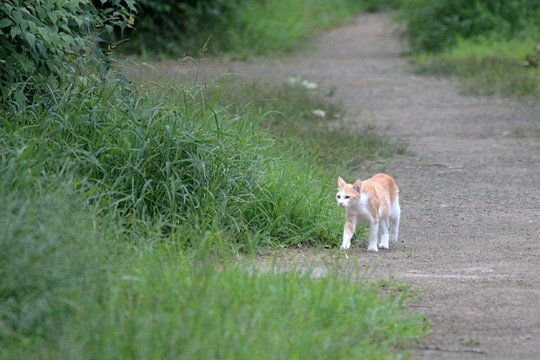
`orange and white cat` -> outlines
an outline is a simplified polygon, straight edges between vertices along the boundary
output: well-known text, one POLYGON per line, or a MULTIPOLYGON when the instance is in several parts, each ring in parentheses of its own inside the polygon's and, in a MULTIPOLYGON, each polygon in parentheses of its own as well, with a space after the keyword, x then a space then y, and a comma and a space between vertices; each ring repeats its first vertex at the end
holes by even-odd
POLYGON ((338 205, 346 210, 346 218, 341 249, 350 249, 351 239, 355 231, 358 220, 364 220, 368 222, 369 226, 369 244, 367 250, 376 252, 379 248, 384 249, 389 249, 389 242, 396 242, 398 238, 398 234, 400 218, 399 191, 395 181, 392 177, 383 173, 375 175, 369 179, 362 181, 359 179, 352 184, 348 184, 340 176, 338 179, 338 190, 336 197, 338 205), (377 242, 379 230, 381 230, 380 243, 377 242))

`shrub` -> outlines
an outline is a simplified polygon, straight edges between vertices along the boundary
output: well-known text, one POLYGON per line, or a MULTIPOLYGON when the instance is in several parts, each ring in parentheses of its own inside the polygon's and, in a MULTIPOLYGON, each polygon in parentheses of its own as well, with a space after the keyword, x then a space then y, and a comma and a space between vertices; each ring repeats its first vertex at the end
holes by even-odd
POLYGON ((68 74, 74 75, 83 71, 87 62, 99 59, 99 53, 94 46, 91 35, 98 28, 112 30, 112 26, 126 27, 128 23, 127 17, 134 11, 134 0, 111 0, 115 5, 106 11, 98 11, 89 0, 48 1, 44 0, 23 1, 19 0, 5 0, 0 3, 0 13, 4 14, 0 21, 0 82, 1 96, 4 101, 12 100, 21 105, 37 91, 51 85, 55 86, 68 74))
POLYGON ((536 0, 442 0, 403 0, 401 7, 401 18, 406 24, 406 35, 413 50, 420 51, 439 51, 454 45, 459 38, 470 38, 495 32, 504 37, 509 37, 534 28, 540 21, 540 3, 536 0))

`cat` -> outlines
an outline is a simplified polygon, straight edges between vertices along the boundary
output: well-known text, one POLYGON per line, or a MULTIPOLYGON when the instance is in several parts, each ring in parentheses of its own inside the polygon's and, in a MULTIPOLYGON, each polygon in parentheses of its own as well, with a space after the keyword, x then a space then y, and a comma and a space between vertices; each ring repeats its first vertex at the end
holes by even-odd
POLYGON ((369 179, 362 181, 359 179, 352 184, 348 184, 340 176, 338 179, 338 191, 336 195, 336 199, 339 206, 345 209, 346 213, 346 221, 344 226, 343 239, 341 249, 350 249, 351 239, 355 231, 358 220, 364 220, 368 222, 369 226, 369 243, 367 251, 371 251, 376 252, 380 249, 389 249, 389 240, 393 243, 397 241, 398 235, 400 218, 399 191, 396 183, 392 177, 383 173, 379 173, 369 179), (382 230, 379 245, 377 242, 379 227, 382 230))

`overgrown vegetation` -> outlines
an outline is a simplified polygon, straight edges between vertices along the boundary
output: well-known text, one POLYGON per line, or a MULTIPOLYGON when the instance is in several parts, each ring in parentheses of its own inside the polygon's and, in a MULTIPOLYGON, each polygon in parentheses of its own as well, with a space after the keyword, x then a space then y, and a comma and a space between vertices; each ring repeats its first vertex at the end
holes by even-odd
POLYGON ((304 46, 316 31, 343 23, 365 8, 376 9, 372 1, 338 0, 330 2, 323 0, 274 0, 268 1, 250 0, 246 1, 242 0, 227 1, 221 0, 195 1, 176 1, 172 0, 150 1, 143 0, 136 30, 129 35, 133 38, 128 45, 130 50, 145 53, 162 54, 180 56, 187 54, 195 55, 204 44, 208 43, 208 48, 212 53, 223 52, 237 58, 245 58, 256 55, 289 52, 304 46))
POLYGON ((435 1, 419 0, 403 0, 400 7, 400 18, 406 25, 406 34, 410 47, 416 54, 414 58, 420 66, 420 72, 457 76, 465 79, 469 88, 482 93, 499 93, 523 97, 540 97, 540 80, 538 44, 540 43, 540 2, 532 0, 515 0, 511 1, 495 0, 456 1, 444 0, 435 1))
POLYGON ((89 0, 74 0, 55 2, 40 0, 29 1, 13 0, 6 0, 0 3, 0 74, 0 88, 3 101, 15 102, 22 107, 27 99, 47 91, 48 85, 57 86, 71 81, 70 77, 80 76, 85 77, 97 77, 99 73, 87 73, 86 68, 100 66, 103 58, 94 46, 92 35, 101 32, 112 32, 113 27, 124 29, 129 26, 128 17, 135 12, 134 0, 110 0, 110 8, 105 11, 98 11, 89 0))
POLYGON ((41 358, 113 358, 156 354, 204 358, 211 356, 251 357, 255 352, 267 357, 278 343, 283 354, 313 355, 321 359, 331 353, 340 358, 370 355, 387 357, 412 343, 426 332, 421 317, 405 317, 399 309, 408 292, 382 300, 377 294, 377 286, 334 275, 314 281, 306 274, 256 274, 229 263, 227 254, 273 243, 331 243, 340 234, 341 214, 335 213, 332 196, 333 180, 320 181, 325 175, 308 152, 299 153, 300 145, 280 155, 285 140, 276 140, 256 126, 266 121, 259 112, 240 106, 233 112, 214 104, 198 89, 177 94, 150 94, 138 97, 124 88, 125 95, 115 87, 89 89, 64 95, 65 103, 59 101, 47 109, 39 101, 13 117, 3 119, 1 188, 2 204, 0 245, 2 249, 1 330, 2 358, 24 358, 33 354, 41 358), (174 205, 169 196, 178 196, 174 205), (313 343, 316 338, 331 340, 313 343))
MULTIPOLYGON (((314 103, 331 113, 339 111, 306 93, 284 93, 295 106, 282 99, 259 107, 239 91, 229 98, 219 94, 222 90, 181 83, 168 91, 145 84, 132 84, 114 71, 106 56, 88 40, 110 26, 128 26, 133 3, 113 2, 74 0, 53 3, 37 0, 33 2, 6 1, 0 4, 0 12, 8 15, 0 20, 2 47, 12 51, 1 61, 3 89, 0 111, 0 331, 0 357, 4 359, 38 358, 43 359, 102 359, 164 357, 206 358, 211 357, 252 358, 254 354, 260 357, 313 357, 318 358, 399 357, 427 331, 421 316, 404 315, 402 305, 410 293, 397 286, 394 295, 379 295, 380 284, 371 284, 337 272, 318 280, 300 272, 259 273, 234 262, 230 255, 251 252, 259 246, 278 244, 337 244, 343 215, 334 207, 331 161, 313 154, 329 145, 312 140, 301 143, 302 125, 313 119, 307 115, 314 103), (28 59, 29 67, 16 68, 17 57, 28 59), (58 29, 58 39, 44 29, 58 29), (59 48, 46 49, 59 40, 59 48)), ((366 157, 377 149, 378 143, 365 148, 366 157)))
POLYGON ((423 54, 415 55, 415 63, 419 65, 418 72, 432 75, 456 76, 464 80, 466 88, 473 93, 486 94, 501 94, 507 96, 516 96, 526 98, 540 98, 540 68, 535 64, 533 59, 539 56, 536 49, 537 45, 536 39, 515 39, 503 41, 490 37, 459 41, 456 46, 435 56, 423 54), (531 63, 526 59, 531 59, 531 63))

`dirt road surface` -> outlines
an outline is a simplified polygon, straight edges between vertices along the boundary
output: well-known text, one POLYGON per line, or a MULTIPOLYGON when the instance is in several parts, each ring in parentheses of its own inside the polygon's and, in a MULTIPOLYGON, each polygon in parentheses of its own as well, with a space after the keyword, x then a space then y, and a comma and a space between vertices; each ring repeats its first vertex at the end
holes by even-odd
MULTIPOLYGON (((374 277, 391 277, 411 283, 421 293, 409 309, 413 312, 425 311, 432 327, 428 336, 413 353, 420 359, 540 359, 540 140, 532 138, 517 138, 515 132, 540 121, 540 107, 512 100, 493 97, 477 97, 465 94, 452 81, 412 74, 389 14, 363 15, 350 25, 322 34, 313 49, 293 55, 251 63, 239 62, 205 65, 209 70, 283 81, 288 76, 299 76, 318 83, 325 89, 336 89, 332 98, 346 106, 348 121, 372 124, 391 137, 408 143, 409 153, 395 157, 383 165, 375 165, 348 176, 369 177, 376 171, 386 171, 395 177, 401 189, 402 215, 400 238, 404 240, 387 251, 369 253, 354 243, 348 257, 358 259, 363 269, 375 269, 374 277)), ((290 261, 313 265, 321 255, 319 251, 298 249, 283 255, 290 261)), ((168 77, 181 75, 183 69, 170 64, 162 68, 169 72, 168 77)))

